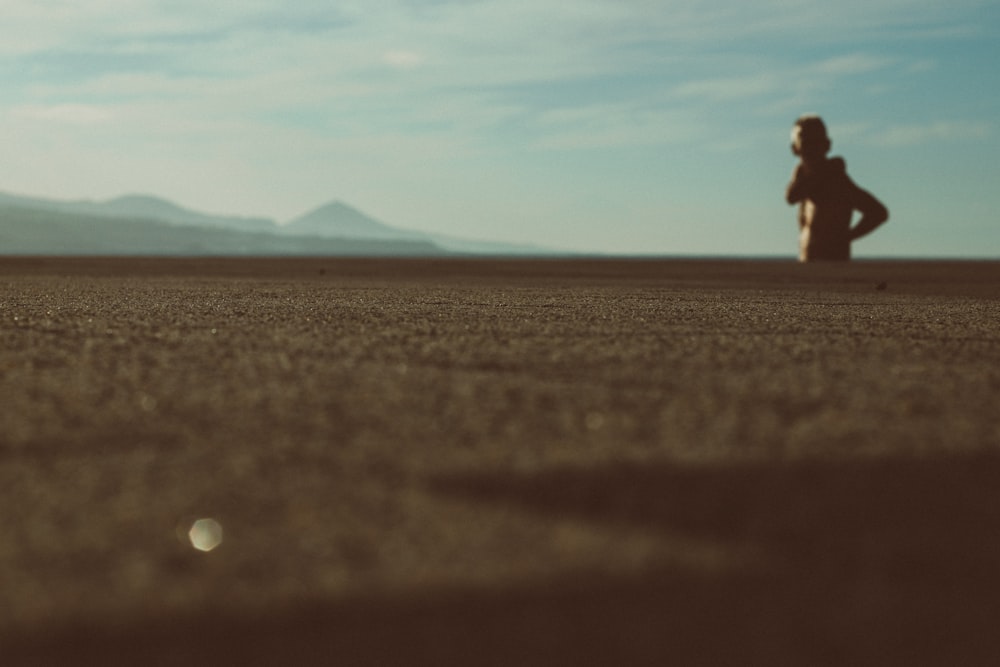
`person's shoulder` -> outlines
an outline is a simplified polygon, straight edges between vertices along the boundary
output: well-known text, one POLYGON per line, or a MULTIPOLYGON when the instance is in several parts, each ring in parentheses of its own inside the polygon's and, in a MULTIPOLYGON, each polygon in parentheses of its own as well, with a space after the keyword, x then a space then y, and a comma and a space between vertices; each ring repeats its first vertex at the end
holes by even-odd
POLYGON ((846 171, 846 162, 844 158, 839 156, 837 156, 829 159, 828 163, 832 169, 839 171, 846 171))

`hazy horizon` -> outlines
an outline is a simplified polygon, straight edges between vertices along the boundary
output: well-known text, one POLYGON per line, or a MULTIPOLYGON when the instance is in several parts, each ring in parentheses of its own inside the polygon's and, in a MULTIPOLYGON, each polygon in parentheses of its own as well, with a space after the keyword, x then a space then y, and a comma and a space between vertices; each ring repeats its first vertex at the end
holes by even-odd
POLYGON ((788 150, 788 130, 799 113, 819 112, 828 120, 835 154, 844 155, 854 180, 887 203, 891 222, 855 247, 857 257, 997 257, 1000 246, 996 181, 998 78, 1000 8, 988 1, 893 0, 881 3, 632 1, 451 3, 434 0, 329 6, 313 0, 287 5, 271 0, 224 6, 139 0, 105 0, 74 7, 13 0, 5 5, 4 86, 0 191, 38 198, 104 200, 128 194, 150 194, 199 212, 289 220, 336 199, 396 227, 469 238, 535 244, 593 253, 719 256, 794 256, 795 212, 782 201, 794 160, 788 150))

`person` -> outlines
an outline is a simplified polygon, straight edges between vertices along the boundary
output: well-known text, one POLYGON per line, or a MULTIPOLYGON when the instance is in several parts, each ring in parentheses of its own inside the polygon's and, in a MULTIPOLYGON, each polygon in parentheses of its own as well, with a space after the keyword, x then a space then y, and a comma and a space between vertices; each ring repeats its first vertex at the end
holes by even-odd
POLYGON ((800 160, 794 171, 786 192, 786 199, 789 205, 798 204, 799 239, 800 243, 799 260, 805 262, 821 260, 845 261, 851 258, 851 243, 874 230, 888 219, 888 209, 870 193, 857 186, 847 174, 845 160, 840 157, 827 157, 831 144, 824 121, 818 116, 809 114, 799 118, 793 128, 791 150, 800 160), (855 225, 851 226, 854 211, 858 211, 863 215, 855 225))

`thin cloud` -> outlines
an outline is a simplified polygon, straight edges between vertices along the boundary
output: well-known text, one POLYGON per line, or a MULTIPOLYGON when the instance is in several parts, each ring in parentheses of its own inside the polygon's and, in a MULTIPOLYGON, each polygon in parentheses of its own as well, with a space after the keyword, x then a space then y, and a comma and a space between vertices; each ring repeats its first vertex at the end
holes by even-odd
POLYGON ((895 61, 889 58, 872 56, 864 53, 853 53, 799 66, 792 66, 776 62, 762 62, 755 65, 757 71, 746 72, 747 65, 734 58, 730 65, 735 73, 729 76, 690 80, 676 85, 672 93, 678 98, 698 98, 713 102, 729 102, 754 99, 772 99, 785 95, 790 91, 806 91, 830 87, 832 81, 839 79, 865 74, 892 66, 895 61))
POLYGON ((812 69, 818 72, 834 75, 849 75, 860 74, 886 68, 894 63, 895 59, 872 55, 864 53, 853 53, 831 58, 817 63, 812 69))
POLYGON ((687 82, 674 87, 674 94, 680 97, 687 97, 704 98, 710 101, 720 102, 771 95, 781 88, 788 86, 781 76, 769 73, 763 73, 757 75, 738 77, 726 77, 687 82))
POLYGON ((966 141, 986 138, 992 134, 993 126, 989 123, 977 121, 939 121, 934 123, 896 125, 890 126, 882 133, 875 136, 873 141, 884 146, 898 147, 911 146, 935 142, 952 141, 966 141))
POLYGON ((697 141, 707 133, 709 127, 693 115, 685 112, 659 109, 640 109, 625 105, 608 104, 579 108, 557 109, 540 114, 532 125, 532 130, 540 135, 532 144, 533 148, 564 150, 656 145, 697 141))
POLYGON ((50 106, 37 106, 29 105, 14 108, 11 113, 15 118, 21 118, 72 125, 91 125, 109 122, 114 118, 114 114, 106 108, 83 104, 59 104, 50 106))
POLYGON ((414 51, 402 50, 390 50, 383 54, 382 61, 386 64, 395 69, 408 70, 415 69, 423 65, 425 61, 425 57, 421 54, 414 51))

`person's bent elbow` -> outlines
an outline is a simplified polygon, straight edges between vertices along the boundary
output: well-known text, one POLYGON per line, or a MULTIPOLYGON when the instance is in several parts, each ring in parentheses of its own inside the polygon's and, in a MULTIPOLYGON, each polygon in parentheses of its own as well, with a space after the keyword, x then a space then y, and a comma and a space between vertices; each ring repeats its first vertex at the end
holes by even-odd
POLYGON ((868 214, 874 224, 880 225, 888 221, 889 217, 889 210, 880 202, 878 202, 876 207, 868 214))
POLYGON ((786 189, 786 200, 787 204, 792 205, 799 203, 803 198, 803 197, 797 186, 793 184, 786 189))

